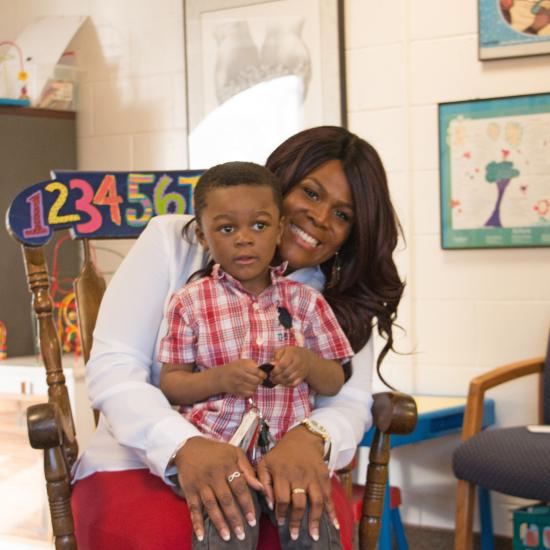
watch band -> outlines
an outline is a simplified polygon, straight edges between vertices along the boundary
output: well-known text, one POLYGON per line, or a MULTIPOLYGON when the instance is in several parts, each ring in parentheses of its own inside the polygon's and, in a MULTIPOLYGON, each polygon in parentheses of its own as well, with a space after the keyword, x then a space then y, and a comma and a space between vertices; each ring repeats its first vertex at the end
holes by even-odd
POLYGON ((330 457, 331 445, 331 438, 329 433, 326 428, 316 421, 309 418, 304 418, 300 424, 304 426, 307 430, 316 435, 322 438, 324 442, 324 460, 328 461, 330 457))

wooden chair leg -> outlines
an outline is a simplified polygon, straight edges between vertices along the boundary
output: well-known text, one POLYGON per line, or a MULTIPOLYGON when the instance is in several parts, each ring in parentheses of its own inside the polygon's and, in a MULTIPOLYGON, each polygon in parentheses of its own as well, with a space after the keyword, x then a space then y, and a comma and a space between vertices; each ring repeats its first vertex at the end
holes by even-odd
POLYGON ((459 479, 457 485, 455 523, 455 550, 471 550, 473 542, 473 517, 475 501, 475 485, 459 479))
POLYGON ((47 491, 51 514, 52 525, 56 550, 77 550, 76 539, 74 533, 74 527, 71 508, 71 491, 68 472, 62 455, 62 451, 60 447, 44 450, 44 466, 46 477, 47 491))
POLYGON ((374 550, 377 545, 380 528, 384 502, 384 497, 388 476, 388 468, 390 445, 390 438, 388 434, 376 430, 370 449, 368 470, 367 471, 367 482, 365 496, 363 502, 361 518, 359 528, 359 546, 360 550, 374 550))
POLYGON ((355 466, 355 460, 356 454, 354 458, 346 467, 341 469, 336 472, 346 495, 348 499, 352 500, 353 486, 353 470, 355 466))

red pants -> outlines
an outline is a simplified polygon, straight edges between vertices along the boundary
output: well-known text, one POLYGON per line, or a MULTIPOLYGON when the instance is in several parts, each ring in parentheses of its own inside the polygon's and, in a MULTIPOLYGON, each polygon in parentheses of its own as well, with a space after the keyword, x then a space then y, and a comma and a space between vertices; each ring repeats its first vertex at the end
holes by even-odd
MULTIPOLYGON (((156 476, 144 469, 124 471, 96 473, 77 482, 73 490, 72 505, 76 526, 76 533, 79 550, 191 550, 192 527, 186 502, 177 496, 156 476)), ((340 525, 341 539, 344 550, 352 550, 353 524, 352 509, 338 481, 333 478, 332 495, 340 525)), ((266 518, 262 518, 261 531, 261 541, 258 548, 262 550, 278 550, 279 546, 277 529, 266 518)))

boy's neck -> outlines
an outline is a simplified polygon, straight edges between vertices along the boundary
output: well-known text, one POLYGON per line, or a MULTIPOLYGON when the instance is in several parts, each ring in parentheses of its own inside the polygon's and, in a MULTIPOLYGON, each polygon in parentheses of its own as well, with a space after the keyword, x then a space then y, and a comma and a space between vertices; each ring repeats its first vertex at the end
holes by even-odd
POLYGON ((270 286, 271 282, 270 270, 269 269, 265 272, 265 276, 261 280, 247 281, 239 281, 245 290, 251 294, 258 296, 267 288, 270 286))

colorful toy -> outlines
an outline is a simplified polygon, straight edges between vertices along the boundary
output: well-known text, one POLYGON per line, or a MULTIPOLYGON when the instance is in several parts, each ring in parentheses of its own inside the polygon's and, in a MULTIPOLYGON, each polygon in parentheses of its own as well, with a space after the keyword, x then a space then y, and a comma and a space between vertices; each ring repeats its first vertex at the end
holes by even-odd
POLYGON ((7 359, 7 330, 5 325, 1 320, 0 323, 0 360, 4 360, 7 359))
POLYGON ((77 323, 77 318, 75 296, 75 292, 69 292, 61 301, 55 303, 57 322, 57 328, 63 351, 67 353, 72 352, 77 356, 81 355, 80 335, 77 323))
POLYGON ((19 63, 19 70, 17 78, 21 83, 21 87, 20 91, 19 100, 29 101, 27 86, 27 81, 28 77, 27 73, 24 69, 24 62, 23 55, 21 49, 15 42, 9 40, 0 41, 0 47, 6 45, 12 46, 16 49, 18 53, 19 63))
POLYGON ((58 257, 60 246, 69 239, 69 235, 65 235, 56 242, 53 253, 51 284, 51 294, 54 305, 54 309, 53 313, 59 338, 63 352, 68 353, 73 352, 77 357, 81 355, 80 335, 77 322, 76 303, 75 294, 72 288, 73 278, 67 277, 62 279, 59 274, 58 257))

